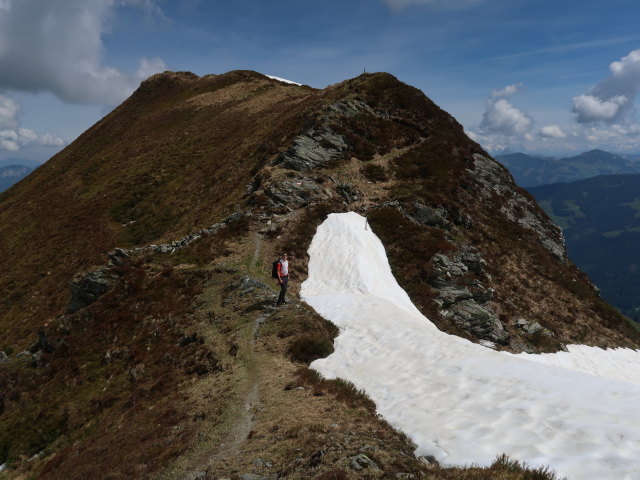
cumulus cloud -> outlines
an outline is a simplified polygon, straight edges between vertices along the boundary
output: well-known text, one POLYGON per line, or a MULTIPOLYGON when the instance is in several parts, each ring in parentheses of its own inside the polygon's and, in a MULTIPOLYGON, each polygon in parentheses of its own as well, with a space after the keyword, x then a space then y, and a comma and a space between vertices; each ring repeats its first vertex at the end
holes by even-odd
POLYGON ((109 32, 111 17, 115 8, 122 5, 136 6, 151 11, 158 8, 152 0, 47 0, 0 0, 0 88, 35 92, 49 90, 67 102, 116 105, 125 98, 149 75, 167 69, 161 58, 141 59, 137 70, 129 73, 103 64, 104 47, 102 37, 109 32))
POLYGON ((541 128, 540 132, 540 136, 544 138, 564 139, 568 136, 561 127, 557 125, 549 125, 541 128))
POLYGON ((428 6, 441 8, 454 9, 464 8, 481 2, 483 0, 382 0, 383 3, 395 10, 400 10, 412 6, 428 6))
POLYGON ((595 123, 602 123, 611 124, 629 121, 634 111, 633 103, 640 88, 640 48, 633 51, 618 61, 611 63, 609 67, 610 75, 585 94, 574 97, 572 110, 576 115, 576 120, 580 123, 586 124, 595 123))
POLYGON ((8 129, 0 130, 0 149, 8 151, 17 151, 22 149, 23 147, 36 145, 41 146, 59 147, 64 145, 65 143, 63 139, 51 133, 39 134, 30 129, 23 128, 19 128, 14 130, 8 129))
POLYGON ((21 110, 20 105, 14 100, 5 96, 0 95, 0 128, 16 128, 18 124, 18 116, 21 110))
POLYGON ((496 134, 508 137, 518 136, 528 138, 533 124, 533 119, 520 109, 515 106, 509 101, 509 97, 518 92, 520 88, 521 84, 512 84, 500 90, 494 90, 492 94, 486 101, 486 108, 481 122, 479 127, 480 133, 485 135, 496 134))
POLYGON ((57 136, 51 133, 39 134, 30 129, 19 127, 19 118, 21 111, 21 107, 19 103, 12 99, 4 95, 0 95, 0 150, 17 151, 26 146, 34 145, 59 147, 65 144, 64 140, 57 136))

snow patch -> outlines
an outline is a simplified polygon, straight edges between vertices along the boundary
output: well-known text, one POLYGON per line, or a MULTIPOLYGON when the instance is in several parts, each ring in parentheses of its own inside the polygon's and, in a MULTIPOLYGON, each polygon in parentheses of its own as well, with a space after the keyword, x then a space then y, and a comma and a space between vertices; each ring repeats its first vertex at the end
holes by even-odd
POLYGON ((296 85, 301 86, 301 84, 296 82, 291 81, 289 80, 274 76, 268 75, 266 75, 267 77, 284 83, 296 85))
POLYGON ((367 392, 376 404, 379 412, 393 425, 407 433, 418 446, 416 455, 433 455, 444 465, 490 464, 501 452, 534 466, 548 465, 562 475, 577 480, 601 480, 605 478, 632 480, 640 478, 640 408, 640 353, 632 350, 606 350, 582 346, 571 346, 568 353, 544 355, 516 355, 496 351, 441 332, 419 312, 393 277, 382 243, 366 226, 364 218, 352 212, 331 215, 318 229, 310 247, 309 276, 300 289, 303 299, 340 328, 333 355, 313 362, 312 367, 328 378, 345 378, 367 392))

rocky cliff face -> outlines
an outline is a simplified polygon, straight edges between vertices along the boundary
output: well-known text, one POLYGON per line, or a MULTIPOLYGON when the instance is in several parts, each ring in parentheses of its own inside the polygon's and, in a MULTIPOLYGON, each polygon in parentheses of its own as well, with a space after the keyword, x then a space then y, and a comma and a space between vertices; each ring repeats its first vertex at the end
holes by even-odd
POLYGON ((0 464, 7 461, 17 476, 29 471, 35 478, 181 478, 247 477, 336 478, 390 475, 408 479, 436 466, 412 457, 410 443, 375 416, 370 402, 348 384, 319 380, 304 364, 330 352, 335 329, 294 299, 306 272, 306 252, 317 225, 331 212, 353 210, 364 214, 385 245, 394 273, 415 303, 441 329, 490 347, 515 351, 556 351, 568 343, 638 347, 640 338, 636 330, 599 298, 589 280, 567 259, 561 232, 501 166, 465 135, 461 126, 419 91, 386 74, 367 74, 322 90, 285 84, 250 71, 198 77, 189 73, 165 73, 149 78, 128 100, 13 189, 0 195, 0 244, 5 255, 0 260, 0 296, 5 307, 0 313, 0 382, 0 464), (280 311, 273 310, 274 289, 269 283, 271 261, 285 248, 293 257, 292 304, 280 311))

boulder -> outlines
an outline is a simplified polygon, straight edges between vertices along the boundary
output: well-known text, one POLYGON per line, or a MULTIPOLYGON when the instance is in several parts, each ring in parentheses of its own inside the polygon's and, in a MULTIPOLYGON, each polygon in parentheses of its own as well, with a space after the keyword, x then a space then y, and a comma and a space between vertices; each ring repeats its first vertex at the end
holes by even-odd
POLYGON ((447 219, 446 220, 447 213, 445 209, 441 207, 435 208, 416 202, 414 205, 415 212, 414 217, 417 222, 424 225, 446 229, 450 229, 450 225, 447 219))
POLYGON ((540 323, 536 322, 531 323, 533 324, 528 325, 525 329, 525 330, 528 334, 532 335, 545 330, 543 326, 540 323))
POLYGON ((357 471, 360 471, 364 469, 380 470, 377 464, 370 459, 367 455, 363 454, 359 454, 349 458, 351 468, 357 471))
POLYGON ((339 184, 336 188, 336 192, 345 199, 347 203, 351 203, 359 199, 360 192, 356 189, 350 184, 339 184))
POLYGON ((67 308, 67 313, 73 313, 92 304, 111 287, 111 283, 108 277, 106 268, 78 276, 69 284, 72 295, 72 297, 67 308))
POLYGON ((442 301, 442 306, 446 308, 455 303, 459 301, 471 299, 473 294, 466 288, 454 287, 445 287, 440 289, 438 299, 442 301))
POLYGON ((477 338, 482 339, 501 344, 508 342, 508 334, 496 314, 487 307, 479 304, 472 300, 463 300, 452 305, 450 309, 447 313, 447 316, 452 318, 457 325, 466 330, 477 338))

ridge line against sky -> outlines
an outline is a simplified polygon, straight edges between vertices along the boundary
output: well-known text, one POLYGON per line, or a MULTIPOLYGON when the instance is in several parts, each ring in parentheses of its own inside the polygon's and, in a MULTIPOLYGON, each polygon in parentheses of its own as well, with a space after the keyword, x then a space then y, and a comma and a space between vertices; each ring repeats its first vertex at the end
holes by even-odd
POLYGON ((549 154, 574 153, 597 148, 623 153, 640 153, 640 124, 636 113, 637 94, 640 89, 640 4, 632 0, 618 0, 605 5, 595 0, 555 2, 544 0, 351 0, 345 3, 332 0, 302 6, 295 0, 216 2, 193 0, 0 0, 0 159, 19 157, 45 161, 132 93, 143 78, 166 69, 192 71, 200 75, 248 68, 319 88, 371 71, 387 71, 419 89, 462 122, 468 134, 491 152, 520 151, 549 154))

